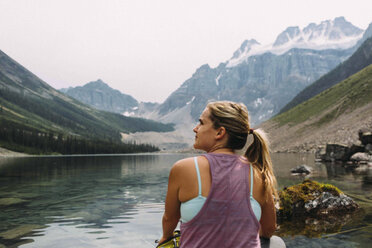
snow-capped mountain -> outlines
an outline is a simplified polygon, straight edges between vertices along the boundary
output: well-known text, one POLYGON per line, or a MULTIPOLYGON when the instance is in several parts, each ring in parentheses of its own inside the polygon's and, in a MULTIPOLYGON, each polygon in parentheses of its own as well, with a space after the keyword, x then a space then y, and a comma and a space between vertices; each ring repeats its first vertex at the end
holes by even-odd
POLYGON ((309 24, 305 28, 291 27, 280 33, 274 42, 268 45, 262 45, 254 39, 244 41, 240 48, 234 53, 232 58, 212 69, 208 64, 200 66, 192 76, 188 79, 161 104, 154 106, 149 110, 146 105, 138 105, 139 108, 135 110, 136 116, 148 118, 167 123, 174 123, 177 131, 167 134, 163 132, 160 136, 154 133, 138 133, 129 135, 126 139, 146 143, 153 143, 165 149, 169 149, 181 143, 183 147, 191 144, 193 135, 192 129, 204 108, 209 101, 226 100, 241 102, 247 106, 250 114, 251 124, 257 125, 276 114, 303 89, 347 59, 355 51, 361 40, 371 36, 372 32, 363 30, 346 21, 342 16, 331 21, 324 21, 319 24, 309 24))
POLYGON ((319 24, 311 23, 301 30, 298 26, 290 27, 278 35, 274 43, 265 45, 260 45, 257 41, 253 40, 256 43, 251 43, 252 40, 243 42, 242 46, 236 51, 231 59, 227 62, 227 67, 233 67, 245 61, 250 56, 262 54, 268 52, 278 55, 284 54, 291 49, 296 48, 317 50, 336 49, 346 49, 353 46, 362 38, 364 31, 348 22, 344 17, 339 17, 332 20, 328 20, 324 21, 319 24))
POLYGON ((245 55, 245 54, 249 54, 252 50, 252 49, 254 50, 260 46, 260 42, 259 44, 255 39, 250 39, 252 40, 245 40, 242 44, 240 48, 236 51, 234 53, 231 59, 237 59, 245 55))

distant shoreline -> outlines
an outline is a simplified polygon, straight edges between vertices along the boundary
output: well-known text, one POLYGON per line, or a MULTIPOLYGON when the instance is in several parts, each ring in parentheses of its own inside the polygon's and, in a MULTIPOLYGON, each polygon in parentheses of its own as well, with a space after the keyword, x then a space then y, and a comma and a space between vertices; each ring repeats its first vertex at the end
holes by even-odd
MULTIPOLYGON (((5 158, 29 157, 63 157, 65 156, 70 157, 91 156, 113 156, 134 155, 139 154, 143 155, 160 154, 158 155, 165 154, 203 154, 204 152, 199 150, 191 149, 193 148, 181 150, 165 150, 154 152, 135 153, 115 154, 31 154, 16 152, 0 147, 0 159, 5 158)), ((314 153, 312 152, 306 151, 308 152, 300 151, 295 151, 291 150, 293 151, 272 151, 272 153, 314 153)), ((239 151, 238 154, 240 154, 239 151)))
POLYGON ((0 158, 18 157, 33 156, 25 153, 23 153, 15 152, 4 148, 0 147, 0 158))
POLYGON ((134 153, 112 154, 31 154, 16 152, 0 147, 0 159, 2 158, 6 158, 27 157, 56 157, 71 156, 75 157, 82 156, 120 156, 125 155, 146 154, 144 155, 157 154, 178 153, 182 153, 199 154, 203 152, 195 150, 194 149, 180 150, 169 150, 153 152, 142 152, 134 153))

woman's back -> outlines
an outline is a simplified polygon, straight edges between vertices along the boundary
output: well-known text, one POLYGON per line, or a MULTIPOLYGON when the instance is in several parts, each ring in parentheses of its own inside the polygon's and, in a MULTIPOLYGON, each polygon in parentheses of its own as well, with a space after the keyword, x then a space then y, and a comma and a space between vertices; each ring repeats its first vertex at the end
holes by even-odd
MULTIPOLYGON (((194 165, 194 161, 193 158, 188 158, 180 161, 183 165, 182 172, 181 185, 178 197, 181 203, 189 202, 199 196, 199 188, 196 169, 194 165)), ((254 184, 253 189, 252 195, 254 199, 261 207, 265 204, 266 198, 262 177, 258 170, 252 166, 253 172, 254 170, 252 177, 250 173, 246 179, 249 185, 254 184), (253 182, 250 181, 253 176, 253 182)), ((211 176, 209 162, 205 156, 199 156, 197 160, 200 175, 201 179, 201 196, 206 197, 208 196, 211 186, 211 176)), ((240 157, 241 161, 249 166, 250 166, 248 162, 244 157, 240 157)))
MULTIPOLYGON (((193 219, 186 223, 181 223, 181 247, 259 247, 259 237, 258 233, 259 227, 259 223, 252 210, 249 197, 249 184, 247 180, 249 173, 249 164, 240 157, 234 154, 212 153, 203 155, 209 162, 211 181, 210 191, 207 199, 204 205, 198 214, 193 219)), ((181 185, 180 191, 183 190, 181 185)))

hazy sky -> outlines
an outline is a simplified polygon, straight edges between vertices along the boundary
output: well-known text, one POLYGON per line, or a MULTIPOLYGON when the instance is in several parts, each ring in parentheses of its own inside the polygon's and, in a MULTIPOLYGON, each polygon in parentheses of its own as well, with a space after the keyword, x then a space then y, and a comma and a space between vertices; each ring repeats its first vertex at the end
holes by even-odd
POLYGON ((132 96, 141 101, 149 101, 162 102, 202 65, 208 63, 212 68, 229 59, 245 39, 255 39, 262 44, 272 43, 280 32, 284 31, 289 26, 298 26, 302 28, 312 22, 316 23, 342 16, 359 28, 366 29, 372 21, 372 0, 366 0, 193 0, 16 0, 0 0, 0 49, 52 86, 56 89, 82 85, 100 78, 112 87, 132 96))

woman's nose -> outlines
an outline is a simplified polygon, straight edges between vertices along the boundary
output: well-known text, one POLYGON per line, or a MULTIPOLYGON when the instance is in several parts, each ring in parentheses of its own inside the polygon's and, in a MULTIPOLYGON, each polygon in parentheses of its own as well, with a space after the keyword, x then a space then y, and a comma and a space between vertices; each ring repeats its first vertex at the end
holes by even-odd
POLYGON ((198 125, 194 127, 193 130, 196 134, 198 126, 198 125))

